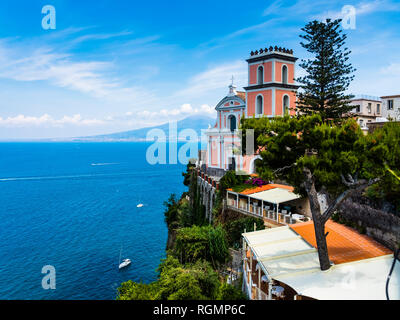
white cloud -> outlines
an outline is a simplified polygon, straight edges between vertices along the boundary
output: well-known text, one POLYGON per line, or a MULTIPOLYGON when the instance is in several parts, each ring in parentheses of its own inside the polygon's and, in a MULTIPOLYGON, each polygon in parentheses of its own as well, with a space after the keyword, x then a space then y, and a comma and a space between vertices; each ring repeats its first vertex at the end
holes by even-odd
POLYGON ((384 75, 389 75, 393 76, 400 77, 400 63, 393 63, 389 65, 389 66, 381 68, 380 72, 384 75))
POLYGON ((219 90, 223 89, 227 90, 231 77, 233 74, 235 83, 239 88, 247 83, 247 63, 241 60, 220 65, 209 69, 196 75, 191 79, 189 81, 188 87, 175 93, 176 96, 195 97, 204 96, 204 94, 214 90, 219 90))
POLYGON ((99 98, 105 98, 111 101, 122 102, 130 102, 134 99, 137 104, 142 104, 154 102, 155 98, 152 92, 141 87, 137 86, 124 86, 120 80, 110 75, 114 67, 113 63, 102 61, 76 61, 76 57, 71 54, 57 51, 53 48, 44 46, 31 50, 26 43, 10 42, 4 39, 0 41, 0 78, 10 79, 23 82, 46 81, 54 86, 81 92, 99 98), (29 56, 25 52, 30 52, 29 56))
MULTIPOLYGON (((372 13, 379 12, 396 11, 400 11, 400 5, 387 0, 375 0, 369 2, 363 1, 354 6, 356 12, 356 17, 363 15, 366 15, 372 13)), ((342 7, 340 10, 334 11, 326 11, 314 17, 314 19, 323 21, 328 18, 333 19, 338 19, 343 18, 342 7)))
POLYGON ((106 39, 121 37, 130 35, 134 32, 127 31, 123 31, 121 32, 114 33, 100 34, 90 34, 81 36, 74 39, 71 43, 74 44, 82 43, 83 42, 93 40, 108 40, 106 39))
POLYGON ((10 117, 4 118, 0 117, 0 127, 33 127, 31 126, 39 127, 63 127, 68 125, 77 126, 92 126, 101 125, 105 123, 105 121, 96 119, 83 119, 80 114, 76 114, 72 116, 64 116, 59 119, 55 119, 48 114, 44 114, 38 117, 32 116, 26 116, 21 114, 14 117, 10 117))
POLYGON ((151 111, 145 110, 135 113, 129 111, 129 116, 141 119, 147 119, 145 120, 153 119, 157 119, 162 122, 162 121, 175 120, 181 119, 188 116, 195 115, 202 115, 211 117, 216 116, 216 112, 214 108, 206 104, 201 105, 200 107, 194 108, 190 104, 186 103, 179 108, 169 109, 163 109, 159 111, 151 111))
POLYGON ((277 1, 273 1, 265 10, 264 9, 263 16, 267 16, 270 15, 275 14, 279 11, 282 10, 282 6, 283 2, 282 0, 275 0, 277 1))

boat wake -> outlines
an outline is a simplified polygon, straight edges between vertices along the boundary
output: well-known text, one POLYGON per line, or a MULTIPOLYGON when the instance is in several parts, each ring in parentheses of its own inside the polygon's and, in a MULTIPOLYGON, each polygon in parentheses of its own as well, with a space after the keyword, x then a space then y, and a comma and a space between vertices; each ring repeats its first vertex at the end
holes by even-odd
POLYGON ((49 180, 68 179, 72 179, 89 178, 96 177, 111 176, 132 175, 132 173, 114 173, 112 174, 91 174, 75 175, 55 176, 51 176, 31 177, 16 177, 4 178, 0 178, 0 182, 17 181, 24 181, 45 180, 49 180))

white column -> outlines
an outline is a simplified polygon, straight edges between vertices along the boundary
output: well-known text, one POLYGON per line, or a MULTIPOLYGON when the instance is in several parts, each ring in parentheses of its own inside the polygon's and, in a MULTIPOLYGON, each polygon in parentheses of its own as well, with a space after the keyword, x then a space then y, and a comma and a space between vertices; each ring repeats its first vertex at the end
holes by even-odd
POLYGON ((206 165, 211 166, 211 158, 212 146, 212 142, 211 135, 208 140, 208 164, 206 165))
POLYGON ((276 112, 276 93, 275 88, 270 89, 272 90, 272 116, 275 116, 276 112))
POLYGON ((275 76, 275 67, 276 61, 274 58, 272 61, 272 75, 271 79, 272 77, 272 82, 275 82, 276 77, 275 76))
POLYGON ((219 157, 220 161, 219 159, 220 163, 220 168, 224 169, 223 156, 223 138, 224 137, 220 136, 220 149, 219 147, 220 151, 219 157))
POLYGON ((261 202, 261 215, 263 218, 264 204, 263 199, 261 202))
POLYGON ((250 286, 252 292, 252 275, 253 271, 252 273, 253 269, 252 271, 253 261, 253 253, 250 247, 250 269, 249 267, 250 271, 250 281, 251 285, 250 286))
POLYGON ((239 208, 239 195, 237 192, 237 208, 239 208))
POLYGON ((226 160, 225 153, 225 146, 224 148, 225 140, 223 136, 222 139, 222 147, 221 151, 222 155, 221 154, 222 160, 222 168, 225 169, 226 169, 226 162, 225 158, 226 160))
POLYGON ((272 284, 273 284, 269 276, 268 277, 268 300, 272 300, 272 284))
POLYGON ((276 217, 278 224, 279 222, 279 212, 278 214, 279 208, 279 204, 277 204, 277 210, 276 208, 277 217, 277 219, 276 217))
POLYGON ((217 151, 218 167, 221 168, 221 163, 220 159, 221 159, 220 155, 221 149, 220 140, 220 136, 218 136, 217 141, 218 150, 217 151))

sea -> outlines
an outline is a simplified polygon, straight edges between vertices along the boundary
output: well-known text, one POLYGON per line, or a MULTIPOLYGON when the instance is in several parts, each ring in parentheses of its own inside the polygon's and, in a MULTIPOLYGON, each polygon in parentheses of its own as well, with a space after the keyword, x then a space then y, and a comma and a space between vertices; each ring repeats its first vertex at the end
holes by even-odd
POLYGON ((182 174, 186 167, 185 163, 169 164, 161 164, 150 164, 146 159, 146 152, 151 144, 143 142, 67 143, 45 142, 19 143, 0 143, 0 299, 47 300, 71 299, 76 300, 111 300, 116 298, 118 288, 122 282, 130 280, 147 283, 156 280, 158 264, 165 256, 167 230, 164 220, 164 203, 173 192, 178 196, 185 191, 182 174), (119 270, 120 257, 132 259, 132 264, 125 269, 119 270), (56 276, 49 280, 49 269, 50 265, 56 276), (143 203, 141 209, 136 206, 143 203))

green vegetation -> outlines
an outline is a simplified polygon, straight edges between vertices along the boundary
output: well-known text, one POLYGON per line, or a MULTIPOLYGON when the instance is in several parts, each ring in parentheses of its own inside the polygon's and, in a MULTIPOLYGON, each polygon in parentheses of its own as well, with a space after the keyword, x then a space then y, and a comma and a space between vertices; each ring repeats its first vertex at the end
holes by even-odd
POLYGON ((324 226, 327 221, 346 198, 369 187, 367 194, 374 194, 374 190, 379 190, 375 196, 381 196, 387 199, 399 199, 399 181, 386 169, 389 165, 395 174, 400 174, 400 126, 391 122, 372 134, 365 136, 354 119, 343 120, 340 125, 324 122, 319 114, 309 116, 276 118, 244 119, 242 123, 242 129, 254 129, 256 144, 263 147, 261 154, 262 159, 257 168, 259 175, 266 180, 283 180, 294 186, 296 192, 309 197, 313 218, 321 265, 324 270, 330 267, 327 251, 324 226), (326 191, 336 199, 322 215, 316 193, 321 191, 326 191))
MULTIPOLYGON (((165 220, 169 230, 174 230, 195 225, 200 226, 207 224, 205 217, 205 208, 200 199, 200 192, 197 183, 197 179, 190 179, 189 186, 189 192, 183 194, 180 200, 178 199, 175 194, 171 194, 168 200, 163 205, 167 208, 164 212, 165 220), (190 197, 190 201, 186 199, 186 195, 190 197)), ((189 177, 193 175, 192 168, 188 166, 189 177)), ((188 179, 184 176, 185 181, 188 179)))
POLYGON ((256 226, 256 230, 261 230, 265 229, 264 221, 262 219, 254 217, 246 217, 237 219, 227 222, 224 226, 227 236, 227 240, 230 247, 237 249, 241 247, 241 235, 245 230, 248 232, 254 231, 254 223, 256 226))
POLYGON ((176 258, 168 255, 167 259, 163 260, 159 267, 159 277, 157 281, 149 284, 137 283, 130 281, 123 283, 118 290, 118 300, 203 300, 246 299, 242 293, 239 288, 225 283, 221 283, 219 276, 213 269, 209 263, 201 260, 196 261, 195 263, 182 265, 176 258))
POLYGON ((247 188, 251 188, 251 186, 245 183, 249 178, 250 176, 246 174, 238 174, 233 170, 229 170, 231 171, 226 172, 219 182, 220 190, 220 195, 224 195, 227 189, 231 188, 235 191, 239 192, 247 188))
POLYGON ((187 167, 186 172, 183 172, 182 175, 184 178, 184 182, 182 183, 186 186, 189 186, 191 182, 191 177, 192 169, 195 168, 195 159, 190 159, 187 165, 187 167))
POLYGON ((229 261, 229 255, 228 244, 226 238, 225 230, 220 226, 213 227, 213 226, 208 225, 203 227, 195 226, 178 229, 174 251, 175 256, 180 259, 181 263, 191 263, 200 259, 208 261, 212 263, 214 267, 229 261))
POLYGON ((341 23, 340 19, 332 21, 327 18, 326 22, 314 21, 307 24, 302 30, 305 33, 299 36, 304 40, 300 45, 312 55, 311 59, 301 61, 300 66, 308 73, 303 77, 296 79, 301 85, 301 90, 297 94, 297 109, 300 113, 309 115, 319 113, 323 120, 329 119, 339 120, 355 106, 350 106, 350 99, 354 97, 345 93, 354 77, 352 74, 355 70, 350 63, 348 63, 350 52, 345 46, 346 35, 342 33, 341 23))
POLYGON ((400 175, 400 126, 398 123, 388 122, 381 128, 376 129, 372 134, 365 136, 362 142, 365 166, 365 175, 369 177, 380 176, 381 180, 376 184, 367 189, 367 196, 375 200, 382 201, 386 201, 390 203, 394 206, 394 212, 400 215, 400 181, 398 178, 400 175))
POLYGON ((324 186, 332 195, 337 195, 348 188, 342 181, 341 175, 345 176, 359 174, 365 174, 364 148, 363 143, 364 135, 355 120, 344 121, 340 126, 322 122, 320 115, 313 115, 296 118, 284 117, 273 119, 266 118, 256 119, 247 119, 243 121, 243 129, 254 129, 257 144, 266 147, 261 153, 262 160, 257 171, 264 180, 272 180, 277 179, 284 180, 296 187, 297 192, 306 195, 306 191, 303 184, 304 178, 304 168, 308 168, 313 174, 318 192, 324 186))

